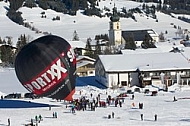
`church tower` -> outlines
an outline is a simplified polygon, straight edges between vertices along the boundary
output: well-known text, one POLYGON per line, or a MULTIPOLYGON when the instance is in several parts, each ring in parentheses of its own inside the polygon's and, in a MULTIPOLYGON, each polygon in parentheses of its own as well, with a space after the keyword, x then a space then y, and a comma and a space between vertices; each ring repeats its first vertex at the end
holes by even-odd
POLYGON ((109 27, 109 37, 110 43, 111 45, 115 45, 117 48, 120 44, 121 46, 121 30, 120 21, 119 21, 120 19, 118 15, 117 14, 117 7, 116 9, 115 5, 114 3, 113 14, 110 18, 109 27))

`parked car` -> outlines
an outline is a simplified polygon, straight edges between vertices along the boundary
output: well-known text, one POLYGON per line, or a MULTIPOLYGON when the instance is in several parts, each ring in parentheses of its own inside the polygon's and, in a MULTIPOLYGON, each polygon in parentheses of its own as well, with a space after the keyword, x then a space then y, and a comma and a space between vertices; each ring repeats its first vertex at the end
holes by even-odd
POLYGON ((21 93, 11 93, 13 94, 9 94, 4 97, 6 99, 17 98, 21 98, 21 93))
POLYGON ((127 90, 127 94, 133 94, 132 90, 128 89, 130 90, 127 90))
POLYGON ((30 99, 39 98, 38 96, 32 93, 25 93, 24 97, 27 98, 32 98, 30 99))

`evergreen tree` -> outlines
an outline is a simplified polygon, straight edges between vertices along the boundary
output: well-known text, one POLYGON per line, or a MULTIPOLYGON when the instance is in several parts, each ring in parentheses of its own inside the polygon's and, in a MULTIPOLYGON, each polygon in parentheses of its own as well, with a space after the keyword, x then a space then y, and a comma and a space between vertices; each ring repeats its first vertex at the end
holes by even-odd
POLYGON ((94 58, 94 54, 92 50, 91 43, 92 39, 91 38, 87 38, 87 41, 85 49, 87 51, 83 54, 86 56, 90 56, 88 57, 94 58))
POLYGON ((97 40, 96 43, 94 54, 94 57, 95 59, 98 58, 98 55, 102 54, 101 50, 101 46, 99 42, 99 40, 97 40))
POLYGON ((12 41, 10 37, 9 38, 8 36, 7 45, 12 46, 12 41))
POLYGON ((10 6, 10 11, 17 11, 21 6, 22 8, 22 5, 24 1, 25 0, 9 0, 10 6))
POLYGON ((75 30, 73 34, 73 39, 71 40, 75 41, 79 41, 79 37, 77 31, 75 30))
POLYGON ((14 58, 14 50, 12 49, 14 49, 11 44, 12 43, 11 40, 12 39, 8 40, 10 42, 5 42, 7 41, 3 40, 5 44, 0 47, 0 52, 1 60, 3 64, 4 67, 9 67, 13 66, 14 58))
POLYGON ((27 37, 25 35, 24 33, 24 35, 20 35, 20 37, 19 37, 17 42, 16 45, 17 50, 16 51, 16 55, 22 48, 23 47, 28 43, 27 37))
POLYGON ((152 5, 151 8, 152 8, 151 13, 154 14, 155 14, 156 10, 156 9, 155 5, 152 5))
POLYGON ((20 24, 18 25, 23 25, 24 24, 23 19, 21 15, 22 13, 17 10, 21 7, 22 7, 22 5, 24 1, 25 0, 9 0, 10 5, 9 8, 10 8, 7 13, 7 16, 14 22, 20 24))
POLYGON ((151 48, 156 48, 156 47, 152 41, 152 39, 148 36, 150 35, 146 34, 144 40, 141 45, 143 49, 144 47, 144 49, 151 48))
POLYGON ((135 50, 137 48, 135 43, 133 34, 131 34, 127 39, 125 45, 125 49, 130 49, 135 50))
POLYGON ((186 36, 186 40, 189 40, 189 36, 187 34, 186 36))
POLYGON ((165 35, 161 32, 159 36, 159 39, 160 41, 164 41, 165 40, 164 36, 165 35))
POLYGON ((107 46, 106 48, 105 46, 104 54, 107 55, 112 54, 111 48, 107 46))
POLYGON ((6 40, 4 39, 3 38, 2 44, 6 44, 6 40))
POLYGON ((163 1, 159 0, 159 2, 157 6, 157 9, 158 11, 162 9, 162 2, 163 1))
POLYGON ((81 8, 81 9, 85 10, 88 6, 87 0, 80 0, 79 3, 79 4, 81 8))
POLYGON ((144 11, 145 9, 145 3, 143 3, 142 8, 144 11))
POLYGON ((148 5, 146 5, 146 13, 149 14, 150 14, 150 10, 148 5))
POLYGON ((35 2, 35 0, 25 0, 25 1, 23 6, 30 7, 28 8, 36 7, 37 6, 35 2))
POLYGON ((77 11, 79 8, 79 0, 72 0, 71 3, 72 7, 70 8, 74 11, 77 11))
POLYGON ((3 42, 0 36, 0 44, 3 44, 3 42))

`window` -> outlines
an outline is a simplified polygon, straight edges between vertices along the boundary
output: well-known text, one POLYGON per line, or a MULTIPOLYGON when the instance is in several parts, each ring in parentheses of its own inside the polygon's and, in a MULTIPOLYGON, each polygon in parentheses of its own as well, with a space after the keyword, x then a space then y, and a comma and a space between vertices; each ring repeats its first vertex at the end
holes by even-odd
POLYGON ((117 29, 119 29, 119 24, 117 24, 117 29))
POLYGON ((92 74, 95 72, 91 71, 88 73, 92 74))

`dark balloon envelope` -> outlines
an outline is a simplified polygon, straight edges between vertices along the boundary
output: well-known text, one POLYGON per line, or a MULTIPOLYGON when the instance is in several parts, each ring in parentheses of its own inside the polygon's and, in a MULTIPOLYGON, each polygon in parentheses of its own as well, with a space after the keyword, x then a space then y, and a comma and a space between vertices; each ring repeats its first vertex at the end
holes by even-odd
POLYGON ((15 61, 15 69, 17 77, 24 87, 31 92, 39 96, 49 97, 52 98, 57 99, 72 100, 72 95, 74 94, 75 90, 75 83, 76 73, 75 75, 76 67, 76 58, 73 50, 72 49, 70 44, 64 39, 60 37, 53 35, 48 35, 39 38, 35 40, 24 46, 18 54, 15 61))

